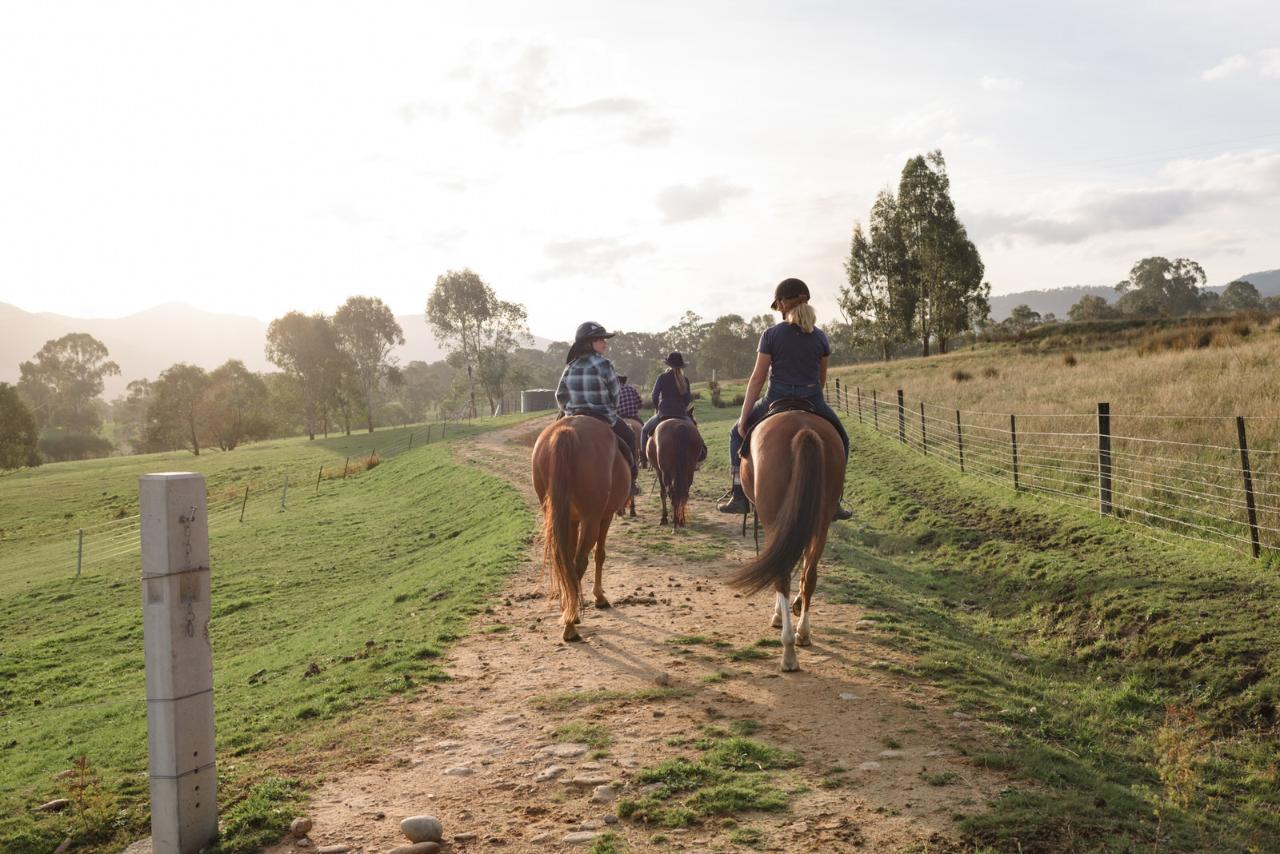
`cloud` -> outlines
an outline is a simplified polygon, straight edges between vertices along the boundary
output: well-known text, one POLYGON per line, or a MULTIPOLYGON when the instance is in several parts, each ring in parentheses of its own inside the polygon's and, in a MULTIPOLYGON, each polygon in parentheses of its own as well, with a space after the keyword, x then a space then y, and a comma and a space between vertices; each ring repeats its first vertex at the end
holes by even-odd
POLYGON ((1016 91, 1022 87, 1022 80, 1010 77, 1000 77, 989 75, 984 75, 980 81, 981 88, 991 91, 1000 91, 1009 92, 1016 91))
POLYGON ((995 240, 1005 244, 1021 239, 1036 244, 1075 244, 1099 236, 1156 229, 1182 222, 1222 207, 1267 205, 1280 191, 1280 151, 1262 150, 1199 159, 1184 159, 1169 163, 1162 171, 1162 185, 1136 188, 1116 188, 1103 185, 1079 188, 1063 195, 1058 205, 1049 205, 1047 211, 979 212, 963 217, 976 239, 995 240))
POLYGON ((641 100, 629 97, 607 97, 597 99, 573 106, 560 108, 558 112, 567 115, 599 115, 603 116, 632 115, 643 113, 648 110, 648 106, 641 100))
POLYGON ((719 215, 727 202, 734 198, 747 195, 750 191, 746 188, 730 185, 718 178, 707 178, 696 185, 674 185, 663 189, 658 194, 657 203, 664 216, 665 223, 673 223, 719 215))
POLYGON ((1280 48, 1268 48, 1256 51, 1252 57, 1238 54, 1227 57, 1216 65, 1204 71, 1201 75, 1202 80, 1210 82, 1218 81, 1250 69, 1255 70, 1261 78, 1280 78, 1280 48))
POLYGON ((656 114, 651 105, 640 99, 632 97, 604 97, 568 107, 559 108, 556 112, 557 116, 617 121, 624 123, 620 139, 625 143, 639 147, 646 147, 666 144, 672 136, 673 128, 668 120, 656 114))
POLYGON ((554 241, 546 245, 543 251, 552 265, 536 273, 536 278, 543 280, 562 277, 577 277, 608 278, 616 275, 616 268, 625 261, 653 253, 655 248, 650 244, 642 242, 626 242, 620 238, 600 237, 596 238, 583 238, 554 241))

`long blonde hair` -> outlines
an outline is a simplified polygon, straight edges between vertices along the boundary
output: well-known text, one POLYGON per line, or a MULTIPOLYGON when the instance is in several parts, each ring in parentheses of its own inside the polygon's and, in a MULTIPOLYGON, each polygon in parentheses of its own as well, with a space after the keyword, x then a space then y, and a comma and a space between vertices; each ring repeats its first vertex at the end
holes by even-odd
POLYGON ((798 327, 805 333, 811 333, 816 325, 816 312, 806 300, 795 304, 786 309, 784 316, 787 322, 798 327))
POLYGON ((674 375, 678 391, 682 395, 687 393, 689 388, 689 383, 687 379, 684 375, 682 369, 678 367, 671 367, 670 372, 674 375))

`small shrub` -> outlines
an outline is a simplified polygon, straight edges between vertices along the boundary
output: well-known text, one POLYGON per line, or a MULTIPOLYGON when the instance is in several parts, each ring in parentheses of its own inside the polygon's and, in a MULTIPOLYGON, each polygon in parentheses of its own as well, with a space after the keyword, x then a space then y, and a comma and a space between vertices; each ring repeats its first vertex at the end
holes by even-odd
POLYGON ((951 372, 951 379, 958 383, 968 381, 972 379, 972 375, 969 373, 961 369, 956 369, 951 372))
POLYGON ((1067 353, 1063 358, 1064 365, 1068 367, 1075 367, 1078 363, 1077 357, 1072 353, 1067 353))
POLYGON ((989 365, 983 369, 982 374, 983 378, 993 379, 999 377, 999 372, 997 368, 989 365))

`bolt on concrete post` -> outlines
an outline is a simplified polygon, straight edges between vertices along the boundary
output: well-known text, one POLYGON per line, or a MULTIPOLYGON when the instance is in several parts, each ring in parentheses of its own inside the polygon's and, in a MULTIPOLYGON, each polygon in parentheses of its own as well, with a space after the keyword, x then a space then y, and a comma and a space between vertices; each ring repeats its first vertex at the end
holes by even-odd
POLYGON ((158 473, 140 477, 140 501, 142 548, 142 582, 152 837, 154 854, 194 854, 213 841, 218 832, 217 817, 212 657, 208 628, 210 616, 210 581, 206 491, 203 476, 195 473, 158 473))

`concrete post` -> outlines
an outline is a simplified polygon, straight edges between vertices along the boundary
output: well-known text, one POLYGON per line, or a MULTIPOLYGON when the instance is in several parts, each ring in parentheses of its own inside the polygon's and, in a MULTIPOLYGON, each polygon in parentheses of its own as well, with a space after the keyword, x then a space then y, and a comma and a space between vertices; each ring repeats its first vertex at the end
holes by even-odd
POLYGON ((194 854, 213 841, 217 834, 217 817, 212 658, 208 627, 210 616, 210 581, 206 491, 203 476, 195 473, 158 473, 140 477, 145 666, 148 712, 148 741, 153 849, 156 854, 194 854))

